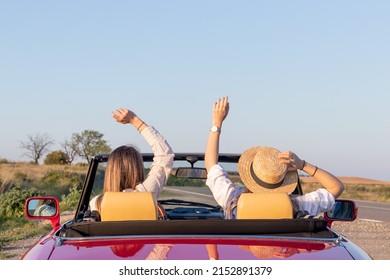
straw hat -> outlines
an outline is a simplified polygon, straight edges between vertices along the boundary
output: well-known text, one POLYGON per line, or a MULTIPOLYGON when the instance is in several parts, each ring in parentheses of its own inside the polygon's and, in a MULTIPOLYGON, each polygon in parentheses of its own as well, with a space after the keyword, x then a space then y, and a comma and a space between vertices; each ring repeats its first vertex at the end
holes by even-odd
POLYGON ((279 150, 271 147, 257 146, 258 147, 253 147, 245 151, 241 156, 238 163, 238 171, 243 182, 247 189, 254 193, 265 192, 285 192, 289 194, 293 192, 297 185, 298 181, 298 175, 297 171, 287 171, 287 165, 280 162, 278 158, 279 150))

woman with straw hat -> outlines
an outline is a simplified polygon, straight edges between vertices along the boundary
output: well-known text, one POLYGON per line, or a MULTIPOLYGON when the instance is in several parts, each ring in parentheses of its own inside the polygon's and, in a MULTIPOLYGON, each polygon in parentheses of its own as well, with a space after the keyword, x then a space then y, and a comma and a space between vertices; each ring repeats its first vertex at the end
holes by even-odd
POLYGON ((214 102, 212 113, 212 125, 208 139, 205 155, 205 165, 208 172, 207 184, 211 190, 218 204, 223 207, 227 218, 235 218, 235 210, 229 211, 242 192, 285 192, 289 194, 295 211, 301 211, 309 215, 317 215, 330 209, 334 203, 335 199, 339 197, 345 188, 344 184, 337 178, 328 172, 299 158, 297 155, 290 151, 281 152, 273 147, 267 147, 261 146, 253 147, 247 150, 242 154, 238 163, 238 169, 240 177, 246 188, 238 188, 234 186, 227 173, 222 166, 218 164, 219 147, 219 143, 222 125, 229 111, 229 106, 228 97, 226 96, 214 102), (298 168, 317 180, 324 188, 320 188, 315 191, 302 195, 292 195, 298 183, 298 168))

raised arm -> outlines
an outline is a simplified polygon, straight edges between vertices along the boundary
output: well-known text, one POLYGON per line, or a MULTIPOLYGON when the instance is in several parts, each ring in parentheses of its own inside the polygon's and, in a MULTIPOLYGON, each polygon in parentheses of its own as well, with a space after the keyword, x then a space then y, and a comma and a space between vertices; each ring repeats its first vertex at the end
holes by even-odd
POLYGON ((117 109, 113 112, 112 113, 112 117, 118 122, 123 124, 127 124, 129 123, 132 125, 140 132, 147 127, 149 126, 144 122, 133 112, 127 109, 119 108, 121 109, 117 109))
POLYGON ((129 123, 135 127, 149 145, 154 155, 152 163, 146 179, 135 187, 137 191, 147 191, 152 192, 155 199, 157 199, 168 179, 168 177, 172 169, 174 157, 174 153, 171 147, 164 137, 153 126, 149 126, 133 112, 127 109, 117 109, 112 114, 113 118, 118 122, 124 124, 129 123))
POLYGON ((208 172, 212 166, 218 163, 219 149, 219 142, 222 124, 228 114, 229 110, 229 105, 228 98, 227 96, 217 100, 213 105, 212 118, 212 127, 209 134, 208 141, 206 146, 205 157, 205 166, 208 172))
POLYGON ((336 200, 340 195, 341 195, 345 188, 345 185, 336 177, 330 173, 299 158, 297 155, 290 151, 286 151, 279 154, 279 158, 281 162, 288 164, 290 170, 295 170, 299 169, 302 170, 309 175, 313 177, 333 195, 336 200))

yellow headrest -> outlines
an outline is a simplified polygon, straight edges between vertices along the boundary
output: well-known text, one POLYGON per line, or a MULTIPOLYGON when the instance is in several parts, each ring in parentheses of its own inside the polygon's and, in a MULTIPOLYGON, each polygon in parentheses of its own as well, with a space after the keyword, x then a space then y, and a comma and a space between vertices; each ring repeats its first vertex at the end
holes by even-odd
POLYGON ((238 200, 237 205, 237 219, 272 219, 293 218, 293 210, 292 203, 287 193, 279 192, 274 192, 270 193, 245 193, 241 194, 238 200))
POLYGON ((112 221, 135 220, 157 220, 157 208, 156 203, 151 192, 105 192, 102 199, 101 208, 101 221, 112 221))

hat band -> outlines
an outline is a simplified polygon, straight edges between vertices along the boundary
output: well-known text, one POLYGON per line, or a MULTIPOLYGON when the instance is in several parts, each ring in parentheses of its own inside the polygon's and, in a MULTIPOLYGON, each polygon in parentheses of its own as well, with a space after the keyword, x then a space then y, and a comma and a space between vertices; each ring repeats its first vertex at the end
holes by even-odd
POLYGON ((283 183, 284 180, 281 180, 280 182, 273 184, 268 183, 263 181, 259 178, 256 175, 253 169, 253 162, 250 167, 250 172, 252 177, 256 183, 265 188, 270 189, 274 189, 280 187, 283 183))

